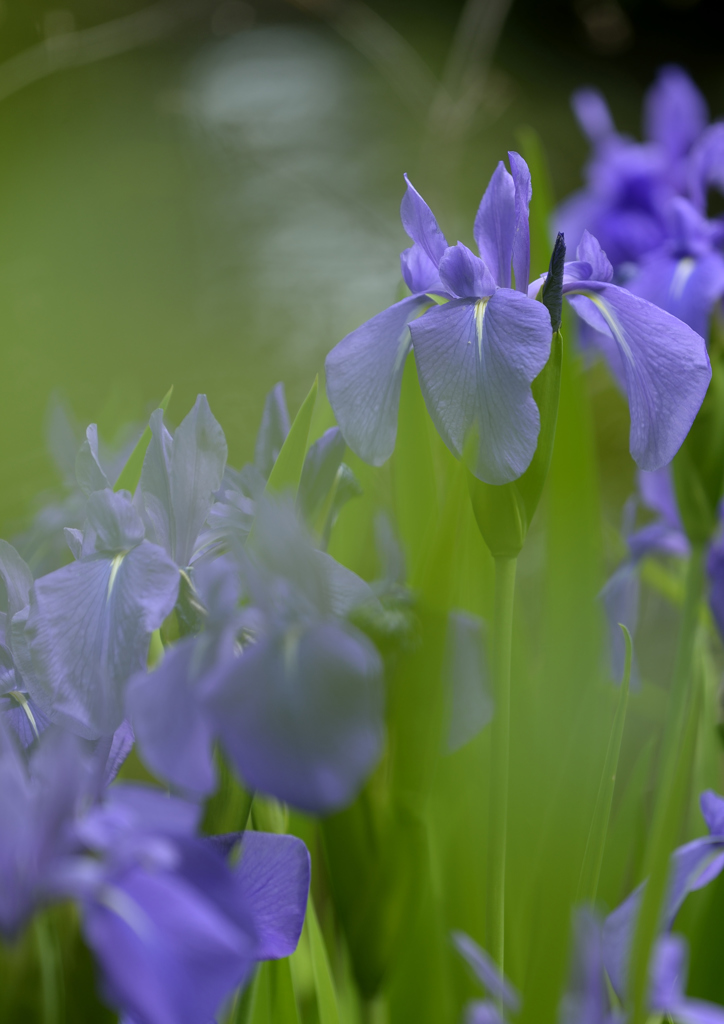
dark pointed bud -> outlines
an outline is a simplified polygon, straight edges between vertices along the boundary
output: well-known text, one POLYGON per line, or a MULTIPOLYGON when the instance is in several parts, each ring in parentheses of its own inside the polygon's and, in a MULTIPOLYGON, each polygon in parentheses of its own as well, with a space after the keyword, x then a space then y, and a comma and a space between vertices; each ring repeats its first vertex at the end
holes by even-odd
POLYGON ((552 328, 554 333, 560 330, 562 315, 562 291, 564 267, 566 252, 566 247, 563 233, 559 231, 552 253, 547 278, 542 287, 541 300, 548 310, 551 318, 552 328))

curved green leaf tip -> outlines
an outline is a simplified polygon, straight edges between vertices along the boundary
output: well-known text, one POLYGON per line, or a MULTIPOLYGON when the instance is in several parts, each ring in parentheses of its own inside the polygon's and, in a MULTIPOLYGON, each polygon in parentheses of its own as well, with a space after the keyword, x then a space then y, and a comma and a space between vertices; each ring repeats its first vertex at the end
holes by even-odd
POLYGON ((318 388, 318 377, 316 377, 292 424, 267 481, 266 491, 270 493, 279 493, 289 489, 296 495, 309 442, 309 436, 318 388))
MULTIPOLYGON (((145 454, 151 439, 151 428, 147 426, 133 450, 118 477, 113 488, 116 492, 123 489, 134 492, 140 480, 145 454)), ((170 402, 173 391, 173 384, 157 407, 165 412, 170 402)))

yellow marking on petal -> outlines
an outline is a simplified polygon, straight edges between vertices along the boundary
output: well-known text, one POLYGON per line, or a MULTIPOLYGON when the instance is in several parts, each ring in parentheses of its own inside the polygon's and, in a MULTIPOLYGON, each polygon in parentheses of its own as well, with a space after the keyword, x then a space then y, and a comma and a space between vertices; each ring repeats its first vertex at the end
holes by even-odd
POLYGON ((39 732, 36 721, 25 695, 18 691, 10 691, 8 695, 14 698, 19 705, 21 706, 27 717, 37 740, 39 737, 39 732))
POLYGON ((566 293, 570 295, 580 294, 592 301, 603 317, 605 321, 611 330, 623 353, 631 366, 635 365, 635 360, 632 352, 625 338, 623 329, 613 312, 597 294, 580 289, 566 293))
POLYGON ((114 556, 111 565, 111 570, 108 583, 106 601, 110 599, 111 592, 115 582, 116 577, 122 562, 128 552, 126 551, 114 556))

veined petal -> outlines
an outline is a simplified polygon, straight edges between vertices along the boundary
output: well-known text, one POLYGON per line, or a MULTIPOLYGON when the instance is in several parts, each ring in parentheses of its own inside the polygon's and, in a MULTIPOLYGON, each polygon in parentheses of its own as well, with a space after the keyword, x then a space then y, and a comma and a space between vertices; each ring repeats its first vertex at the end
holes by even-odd
POLYGON ((474 223, 474 237, 482 259, 500 287, 509 287, 511 280, 511 264, 516 223, 515 186, 513 178, 501 161, 494 172, 481 201, 474 223))
POLYGON ((441 282, 437 264, 432 262, 423 247, 417 243, 402 251, 400 255, 401 272, 405 282, 412 293, 434 292, 439 293, 445 290, 441 282))
POLYGON ((430 208, 413 186, 405 173, 405 179, 407 187, 401 203, 400 213, 403 226, 409 237, 420 246, 434 267, 438 266, 448 244, 430 208))
MULTIPOLYGON (((588 230, 584 230, 577 247, 577 261, 589 264, 591 270, 588 278, 603 282, 609 282, 613 280, 613 268, 606 254, 597 239, 588 230)), ((574 276, 578 276, 575 269, 579 264, 574 263, 565 265, 565 273, 569 274, 573 272, 574 276)))
POLYGON ((513 240, 512 261, 516 290, 527 294, 527 290, 530 276, 530 249, 529 206, 532 196, 532 188, 530 171, 526 162, 517 152, 509 151, 508 155, 515 189, 515 230, 513 240))
POLYGON ((50 715, 84 737, 93 738, 113 732, 122 722, 122 690, 127 679, 145 666, 150 635, 174 608, 178 589, 178 570, 161 548, 145 540, 131 551, 111 558, 98 555, 74 562, 36 581, 30 596, 30 612, 26 628, 32 672, 26 680, 30 694, 50 715))
POLYGON ((293 836, 246 831, 242 838, 240 862, 235 872, 242 902, 253 922, 258 944, 255 951, 256 960, 277 959, 291 955, 297 947, 303 924, 309 891, 311 867, 309 852, 301 840, 293 836))
POLYGON ((447 290, 457 297, 464 298, 478 298, 491 296, 496 289, 496 283, 484 262, 462 243, 461 241, 446 250, 440 262, 440 277, 447 290))
POLYGON ((327 813, 348 805, 379 758, 383 735, 382 667, 379 656, 369 641, 354 629, 340 624, 325 623, 257 641, 222 668, 209 701, 216 727, 226 750, 248 787, 267 793, 310 813, 327 813))
POLYGON ((690 77, 682 68, 675 65, 668 65, 661 68, 654 83, 647 92, 644 102, 644 128, 647 138, 661 144, 672 159, 683 156, 702 133, 708 122, 708 109, 705 99, 690 77))
POLYGON ((622 367, 631 415, 630 447, 632 456, 642 469, 655 470, 671 461, 684 440, 701 405, 711 377, 711 368, 704 340, 689 327, 666 312, 614 284, 591 281, 564 284, 564 294, 583 294, 592 301, 603 318, 622 355, 622 367))
POLYGON ((325 366, 328 397, 347 444, 359 457, 373 465, 381 465, 391 456, 395 444, 401 382, 405 361, 411 346, 409 323, 430 301, 425 295, 416 295, 404 299, 380 313, 346 336, 327 356, 325 366))
POLYGON ((501 484, 519 477, 529 465, 535 451, 540 425, 539 413, 530 389, 531 383, 546 363, 550 350, 552 332, 549 313, 543 305, 509 289, 498 289, 489 300, 456 300, 432 309, 411 325, 415 355, 421 386, 428 410, 445 443, 457 457, 461 458, 469 434, 475 430, 478 435, 478 450, 472 470, 478 478, 492 484, 501 484))
POLYGON ((712 251, 698 259, 689 255, 679 259, 663 256, 647 261, 633 280, 626 284, 629 290, 666 310, 678 319, 683 321, 704 338, 708 336, 710 319, 714 306, 724 293, 724 258, 717 252, 712 251))

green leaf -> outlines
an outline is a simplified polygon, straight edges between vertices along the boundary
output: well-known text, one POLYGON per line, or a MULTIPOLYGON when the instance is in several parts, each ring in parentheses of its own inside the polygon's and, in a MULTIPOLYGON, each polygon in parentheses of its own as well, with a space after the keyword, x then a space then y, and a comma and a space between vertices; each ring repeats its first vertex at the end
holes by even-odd
POLYGON ((266 489, 267 493, 279 493, 289 489, 296 495, 308 446, 311 425, 318 389, 318 377, 312 385, 293 422, 268 479, 266 489))
MULTIPOLYGON (((133 493, 139 483, 146 451, 150 442, 152 434, 150 426, 147 426, 141 436, 120 473, 114 485, 114 491, 125 489, 133 493)), ((172 396, 173 390, 173 385, 161 401, 158 407, 165 412, 172 396)))
POLYGON ((624 625, 619 624, 624 636, 626 648, 624 674, 617 707, 611 732, 602 775, 583 860, 580 877, 576 902, 595 902, 610 818, 620 751, 627 711, 632 661, 632 640, 628 630, 624 625))
POLYGON ((310 895, 308 902, 306 920, 305 924, 308 929, 316 997, 320 1024, 340 1024, 340 1019, 336 993, 324 941, 315 911, 313 900, 310 895))
POLYGON ((300 1024, 299 1010, 293 985, 289 958, 268 962, 271 985, 271 999, 273 1014, 272 1019, 274 1024, 300 1024))

